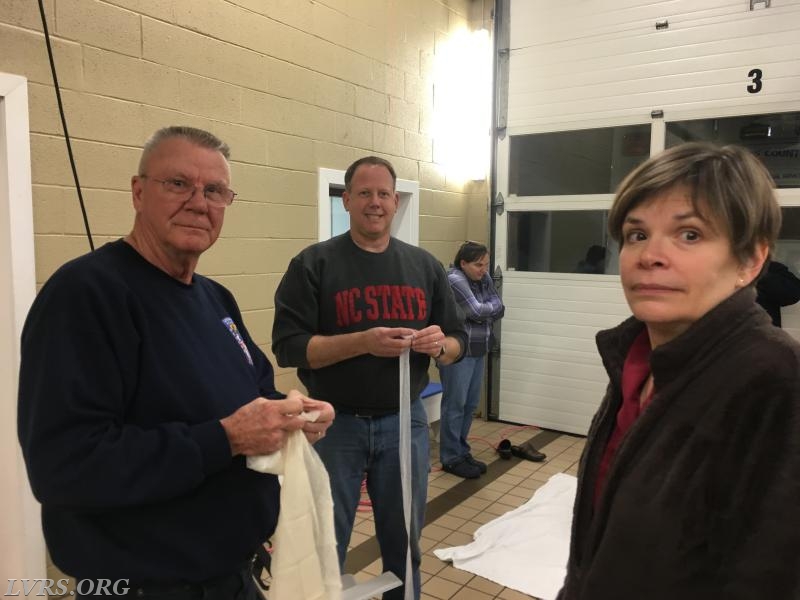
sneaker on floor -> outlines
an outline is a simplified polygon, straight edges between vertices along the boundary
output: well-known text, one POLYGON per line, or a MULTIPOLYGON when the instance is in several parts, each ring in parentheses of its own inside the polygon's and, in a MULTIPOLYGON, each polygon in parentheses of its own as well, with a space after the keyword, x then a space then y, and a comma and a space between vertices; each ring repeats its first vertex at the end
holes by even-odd
POLYGON ((477 460, 470 454, 468 454, 465 460, 470 464, 478 467, 481 474, 485 474, 487 471, 487 464, 481 461, 477 460))
POLYGON ((441 465, 444 471, 466 479, 472 479, 479 478, 481 474, 480 468, 476 465, 470 464, 466 458, 461 461, 447 465, 441 465))

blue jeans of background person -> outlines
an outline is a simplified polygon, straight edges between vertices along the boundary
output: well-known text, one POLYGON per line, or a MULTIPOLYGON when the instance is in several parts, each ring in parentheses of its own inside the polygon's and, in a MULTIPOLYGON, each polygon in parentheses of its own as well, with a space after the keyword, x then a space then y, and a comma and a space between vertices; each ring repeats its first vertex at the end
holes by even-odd
MULTIPOLYGON (((325 436, 314 445, 329 474, 334 507, 334 518, 340 567, 343 567, 360 497, 361 484, 365 474, 374 517, 376 534, 381 551, 383 570, 393 572, 401 581, 405 580, 407 541, 403 512, 399 454, 399 415, 395 414, 379 417, 362 417, 339 412, 325 436)), ((420 533, 424 522, 429 466, 429 443, 427 419, 423 403, 417 398, 411 405, 412 498, 411 533, 412 564, 415 598, 420 598, 420 580, 419 567, 421 559, 419 544, 420 533)), ((384 600, 403 599, 403 586, 384 593, 384 600)))
POLYGON ((475 357, 465 356, 456 364, 439 366, 440 378, 443 390, 441 409, 440 436, 440 460, 443 465, 452 465, 462 461, 470 454, 471 448, 467 441, 474 414, 480 400, 481 384, 483 376, 484 356, 475 357))

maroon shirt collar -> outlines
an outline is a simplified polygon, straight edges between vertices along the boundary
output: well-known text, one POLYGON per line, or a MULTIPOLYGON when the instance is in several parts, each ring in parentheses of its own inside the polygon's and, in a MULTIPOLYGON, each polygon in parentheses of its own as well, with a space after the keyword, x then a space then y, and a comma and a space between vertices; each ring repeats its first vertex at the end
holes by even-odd
POLYGON ((648 333, 645 327, 635 339, 628 352, 623 366, 621 383, 622 393, 622 403, 618 411, 615 426, 604 452, 599 468, 595 485, 594 502, 596 507, 601 492, 604 486, 612 462, 625 435, 652 398, 653 392, 641 403, 639 394, 651 371, 650 364, 651 347, 648 333))

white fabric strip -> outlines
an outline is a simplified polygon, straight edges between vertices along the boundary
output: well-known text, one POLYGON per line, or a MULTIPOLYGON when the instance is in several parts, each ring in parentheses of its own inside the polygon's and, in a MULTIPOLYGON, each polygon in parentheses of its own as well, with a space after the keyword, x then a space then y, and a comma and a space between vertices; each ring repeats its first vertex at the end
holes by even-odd
POLYGON ((399 415, 399 448, 400 470, 404 517, 408 543, 407 549, 404 600, 414 600, 413 579, 411 556, 411 510, 412 502, 411 498, 412 484, 411 457, 411 413, 409 352, 407 348, 399 357, 399 402, 400 406, 399 415))

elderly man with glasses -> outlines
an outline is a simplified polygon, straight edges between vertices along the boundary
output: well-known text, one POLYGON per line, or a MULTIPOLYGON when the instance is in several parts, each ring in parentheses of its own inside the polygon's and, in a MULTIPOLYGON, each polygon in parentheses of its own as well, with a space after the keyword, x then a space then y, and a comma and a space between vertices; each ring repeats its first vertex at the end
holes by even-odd
POLYGON ((78 581, 78 597, 100 596, 108 591, 140 598, 198 598, 251 600, 260 597, 250 575, 252 556, 275 529, 279 506, 278 477, 246 469, 245 456, 268 454, 280 450, 290 432, 302 429, 311 442, 321 438, 333 419, 332 406, 291 391, 287 398, 275 389, 272 366, 250 337, 232 293, 219 284, 194 272, 200 255, 218 239, 226 209, 236 195, 230 188, 229 147, 210 133, 187 127, 170 127, 157 131, 144 147, 137 175, 131 179, 135 222, 129 235, 63 265, 43 287, 28 316, 22 337, 19 406, 19 435, 33 492, 41 503, 44 532, 54 563, 78 581), (319 420, 311 424, 297 416, 303 411, 320 410, 319 420))

